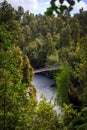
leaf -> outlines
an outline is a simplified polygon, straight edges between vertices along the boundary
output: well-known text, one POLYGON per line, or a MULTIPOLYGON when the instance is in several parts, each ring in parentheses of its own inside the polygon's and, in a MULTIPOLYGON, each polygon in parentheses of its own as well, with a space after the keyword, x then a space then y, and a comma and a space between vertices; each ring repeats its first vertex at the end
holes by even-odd
POLYGON ((73 9, 74 8, 70 6, 69 9, 69 11, 72 11, 73 9))
POLYGON ((77 0, 79 2, 82 0, 77 0))
POLYGON ((59 9, 60 9, 61 13, 63 13, 63 11, 68 9, 67 6, 63 5, 61 5, 59 9))
POLYGON ((76 1, 79 2, 81 0, 75 0, 77 1, 73 0, 66 0, 67 2, 70 6, 69 8, 65 5, 66 4, 62 5, 64 1, 65 0, 59 0, 60 5, 58 6, 56 6, 55 2, 58 0, 51 0, 50 5, 51 3, 51 7, 49 8, 48 9, 45 13, 48 17, 49 16, 53 15, 53 11, 54 11, 58 14, 60 14, 64 12, 65 10, 69 10, 69 11, 73 10, 73 6, 74 6, 76 1))
POLYGON ((50 2, 52 11, 57 9, 59 7, 55 5, 55 0, 50 2))
POLYGON ((60 4, 63 4, 64 0, 59 0, 60 4))
POLYGON ((75 1, 72 0, 70 3, 71 6, 74 6, 75 5, 75 1))
POLYGON ((50 4, 55 3, 57 1, 55 0, 51 0, 50 4))
POLYGON ((75 1, 73 0, 67 0, 68 3, 72 6, 76 5, 75 4, 75 1))
POLYGON ((61 14, 59 10, 55 9, 57 10, 55 10, 56 14, 60 14, 59 15, 61 14))
POLYGON ((46 17, 47 16, 52 16, 53 14, 53 9, 51 7, 46 9, 48 10, 45 12, 46 17))

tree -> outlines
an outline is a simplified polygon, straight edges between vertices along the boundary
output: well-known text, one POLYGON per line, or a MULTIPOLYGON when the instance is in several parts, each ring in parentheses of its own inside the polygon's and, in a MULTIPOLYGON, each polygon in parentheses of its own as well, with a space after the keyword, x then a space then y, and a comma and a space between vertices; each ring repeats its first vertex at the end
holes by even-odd
POLYGON ((34 111, 34 113, 31 118, 30 122, 28 123, 29 125, 28 124, 28 129, 33 130, 37 130, 35 129, 42 130, 46 130, 44 129, 49 130, 58 130, 58 122, 56 113, 53 109, 54 106, 49 103, 51 102, 46 102, 46 100, 45 99, 41 99, 43 100, 39 102, 34 111))
POLYGON ((63 103, 69 104, 67 103, 69 103, 69 99, 68 95, 70 86, 70 81, 69 72, 69 68, 66 66, 62 66, 61 71, 60 73, 56 75, 56 79, 57 91, 56 93, 57 97, 57 101, 62 107, 63 103))
POLYGON ((74 17, 74 18, 71 19, 71 24, 70 22, 71 30, 71 36, 75 46, 79 41, 80 37, 80 25, 78 19, 74 17))
POLYGON ((10 3, 9 5, 6 0, 3 1, 5 2, 0 3, 0 23, 4 22, 5 23, 15 18, 16 14, 15 16, 15 12, 10 3))
MULTIPOLYGON (((23 47, 26 46, 31 42, 32 38, 32 31, 30 27, 28 26, 30 25, 26 25, 23 29, 24 39, 25 37, 25 42, 23 43, 23 47)), ((20 45, 21 45, 21 44, 20 43, 20 45)))
POLYGON ((28 99, 27 94, 28 86, 32 93, 32 95, 30 96, 35 97, 35 93, 34 88, 31 84, 31 82, 33 74, 31 66, 28 59, 22 52, 19 48, 14 46, 12 43, 12 41, 10 33, 7 31, 8 27, 4 25, 0 25, 0 46, 1 44, 0 53, 0 100, 1 98, 0 103, 0 123, 1 129, 16 129, 16 127, 21 116, 26 110, 26 108, 28 104, 28 99))
POLYGON ((45 65, 48 67, 57 67, 58 65, 59 60, 58 57, 58 53, 56 49, 55 48, 53 52, 52 50, 52 53, 47 55, 46 61, 45 65))
POLYGON ((80 122, 79 125, 77 125, 78 130, 86 130, 87 128, 87 106, 86 106, 81 109, 81 113, 79 117, 80 122))
POLYGON ((83 94, 82 98, 83 96, 83 101, 86 105, 87 103, 86 99, 87 97, 87 91, 86 93, 87 87, 87 79, 86 81, 87 77, 87 36, 83 37, 80 41, 80 45, 79 43, 76 50, 76 53, 79 59, 79 64, 77 64, 76 73, 78 75, 76 75, 78 78, 78 80, 80 84, 83 91, 82 96, 83 94))
POLYGON ((64 23, 63 19, 61 17, 57 17, 55 20, 56 24, 56 27, 55 27, 57 31, 55 32, 60 33, 63 27, 64 23))
POLYGON ((50 1, 51 7, 47 8, 47 12, 46 10, 45 14, 50 16, 51 15, 52 17, 54 10, 56 13, 57 14, 61 14, 62 13, 63 15, 64 11, 68 10, 66 11, 70 12, 73 8, 73 6, 74 6, 76 1, 79 2, 81 0, 75 0, 77 1, 73 0, 67 0, 67 2, 69 5, 69 7, 67 7, 67 6, 63 4, 65 0, 59 0, 60 5, 58 7, 56 4, 57 0, 52 0, 50 1))
POLYGON ((24 13, 24 10, 22 6, 20 6, 19 5, 18 10, 16 13, 16 19, 20 21, 21 21, 22 18, 24 13))
POLYGON ((18 45, 22 46, 20 45, 24 43, 24 37, 22 28, 21 28, 19 23, 17 22, 19 21, 13 20, 12 20, 7 23, 8 27, 8 31, 9 31, 12 37, 12 41, 14 45, 15 43, 15 46, 20 46, 18 45))
POLYGON ((66 27, 61 30, 60 35, 60 46, 63 47, 69 46, 71 41, 71 30, 69 25, 66 26, 66 27))
POLYGON ((80 36, 81 38, 86 36, 87 32, 87 11, 85 11, 82 9, 84 8, 80 9, 80 13, 75 15, 75 18, 77 18, 80 26, 80 36))
MULTIPOLYGON (((60 127, 65 130, 71 130, 69 129, 75 130, 79 130, 79 126, 81 122, 80 117, 81 113, 79 112, 78 112, 72 108, 72 104, 68 105, 67 104, 63 104, 62 112, 61 119, 60 127)), ((82 129, 81 128, 81 130, 82 130, 82 129)))

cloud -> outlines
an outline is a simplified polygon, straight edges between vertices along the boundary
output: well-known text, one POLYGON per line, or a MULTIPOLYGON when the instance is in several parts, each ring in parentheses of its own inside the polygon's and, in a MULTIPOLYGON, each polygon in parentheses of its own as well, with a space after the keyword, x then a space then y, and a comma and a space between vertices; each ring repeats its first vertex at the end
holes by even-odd
POLYGON ((75 14, 80 12, 79 11, 82 7, 84 11, 87 10, 87 3, 83 2, 85 1, 79 1, 81 2, 76 2, 76 3, 72 11, 71 12, 72 17, 74 13, 75 14))
MULTIPOLYGON (((9 4, 10 3, 15 9, 18 9, 18 6, 22 6, 26 12, 27 9, 28 10, 32 11, 36 9, 38 9, 38 1, 36 0, 7 0, 9 4)), ((0 0, 0 2, 3 2, 3 0, 0 0)))
MULTIPOLYGON (((10 3, 15 9, 18 9, 18 6, 22 6, 26 12, 26 10, 28 10, 32 13, 37 14, 42 13, 40 14, 44 14, 44 13, 49 6, 50 8, 50 1, 52 0, 7 0, 9 4, 10 3)), ((81 10, 82 6, 84 10, 87 10, 87 5, 84 1, 80 1, 79 4, 77 1, 72 12, 70 13, 78 13, 79 11, 80 8, 81 10)), ((56 5, 60 5, 59 4, 58 0, 57 0, 56 5)), ((64 5, 65 3, 68 7, 68 4, 65 0, 64 5)), ((0 0, 0 2, 3 2, 5 0, 0 0)))
POLYGON ((79 9, 84 8, 82 9, 87 10, 87 5, 84 1, 80 1, 80 2, 77 3, 77 1, 74 7, 74 10, 78 11, 79 9))
POLYGON ((48 9, 46 8, 50 7, 50 0, 47 1, 43 2, 45 1, 41 1, 38 5, 38 9, 36 10, 38 14, 39 13, 44 14, 44 12, 48 9))
MULTIPOLYGON (((75 4, 72 11, 71 10, 71 15, 73 15, 75 13, 79 13, 79 11, 82 7, 84 10, 87 10, 87 4, 85 0, 82 1, 78 2, 75 3, 75 4)), ((68 5, 67 1, 64 1, 64 6, 65 4, 68 8, 69 7, 69 3, 68 5)), ((60 5, 58 0, 57 2, 56 0, 56 5, 60 5)))
MULTIPOLYGON (((26 10, 28 10, 32 13, 37 14, 42 13, 40 14, 44 14, 44 13, 46 10, 50 5, 50 0, 7 0, 9 4, 10 3, 15 9, 18 9, 18 6, 22 6, 26 12, 26 10)), ((3 0, 0 0, 0 2, 3 2, 3 0)))
POLYGON ((36 0, 22 0, 22 6, 23 6, 25 10, 34 10, 38 8, 38 1, 36 0))

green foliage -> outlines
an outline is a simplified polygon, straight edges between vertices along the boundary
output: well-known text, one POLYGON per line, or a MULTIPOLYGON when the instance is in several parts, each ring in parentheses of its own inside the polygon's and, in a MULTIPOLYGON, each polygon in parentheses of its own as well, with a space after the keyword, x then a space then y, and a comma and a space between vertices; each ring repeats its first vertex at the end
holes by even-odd
POLYGON ((57 102, 62 105, 64 104, 62 103, 69 103, 68 93, 69 91, 70 86, 69 85, 70 80, 69 73, 69 68, 66 66, 62 66, 61 71, 58 75, 57 73, 56 79, 57 89, 57 102))
MULTIPOLYGON (((19 119, 22 113, 26 111, 26 106, 27 108, 28 102, 27 91, 28 87, 34 88, 33 87, 31 84, 32 76, 33 75, 31 66, 30 65, 29 61, 27 57, 23 55, 22 51, 17 47, 14 47, 14 45, 12 45, 11 37, 9 32, 7 30, 7 26, 3 25, 1 25, 0 28, 1 32, 0 33, 0 43, 1 47, 0 50, 0 100, 0 120, 1 118, 0 123, 1 129, 15 129, 17 125, 19 119), (26 75, 23 74, 26 73, 26 75)), ((32 95, 34 96, 34 94, 32 91, 32 95)))
POLYGON ((63 104, 62 112, 60 126, 63 130, 71 130, 69 129, 74 130, 80 130, 78 128, 80 123, 81 123, 80 117, 81 113, 76 111, 76 110, 73 109, 71 104, 69 105, 63 104))
POLYGON ((57 130, 57 124, 58 122, 56 113, 53 109, 53 107, 49 102, 45 102, 47 101, 43 99, 44 100, 40 101, 40 103, 36 106, 35 110, 34 115, 33 114, 30 121, 29 128, 31 130, 37 130, 35 129, 42 130, 46 130, 44 129, 49 130, 57 130))
POLYGON ((17 23, 19 22, 15 20, 11 20, 11 21, 7 23, 8 27, 8 31, 9 31, 12 37, 12 40, 13 44, 20 46, 18 45, 21 44, 24 42, 24 36, 22 32, 22 28, 21 28, 19 23, 17 23))
POLYGON ((18 10, 16 13, 16 19, 20 21, 21 21, 21 19, 24 13, 24 10, 22 6, 20 6, 19 5, 18 10))
POLYGON ((80 9, 80 13, 75 15, 75 18, 77 18, 80 26, 80 37, 85 37, 85 36, 87 33, 87 11, 85 11, 82 9, 84 8, 80 9))
POLYGON ((0 51, 6 51, 10 49, 12 45, 11 42, 11 35, 7 32, 6 28, 8 27, 4 24, 3 23, 0 27, 0 47, 1 45, 0 51), (8 33, 8 34, 7 35, 7 33, 8 33))
POLYGON ((80 37, 80 26, 79 22, 77 18, 73 18, 72 20, 71 18, 71 31, 72 29, 71 34, 72 40, 74 40, 74 44, 76 45, 79 41, 80 37))
POLYGON ((10 5, 7 1, 3 1, 5 2, 0 3, 0 23, 2 24, 3 23, 7 25, 8 25, 7 28, 8 32, 10 32, 10 34, 12 42, 13 43, 16 45, 20 43, 23 43, 24 41, 24 37, 22 33, 22 28, 21 28, 19 23, 17 23, 19 22, 15 20, 16 15, 16 11, 14 9, 11 5, 11 3, 10 5))
POLYGON ((32 65, 34 65, 32 66, 37 68, 44 65, 45 63, 43 62, 45 62, 43 57, 42 59, 42 54, 44 56, 43 50, 44 52, 43 47, 43 43, 42 39, 38 39, 38 38, 33 42, 32 42, 22 50, 28 55, 28 56, 31 62, 32 65))
POLYGON ((69 12, 73 7, 76 1, 72 0, 66 0, 70 5, 68 9, 64 4, 64 0, 59 0, 60 6, 56 6, 56 0, 51 0, 51 6, 48 10, 50 17, 45 16, 40 14, 35 16, 27 10, 25 13, 23 7, 19 6, 18 10, 14 10, 10 4, 5 1, 0 4, 0 24, 1 22, 0 29, 0 100, 0 130, 4 129, 11 130, 9 129, 22 130, 46 130, 44 129, 51 130, 66 130, 64 129, 71 130, 86 130, 87 122, 87 110, 86 106, 87 102, 87 35, 87 11, 80 10, 80 13, 72 17, 70 16, 69 12), (38 104, 34 98, 36 93, 35 87, 31 83, 33 76, 33 70, 30 63, 36 68, 41 68, 47 66, 57 66, 59 63, 61 68, 56 76, 57 92, 57 99, 60 104, 63 108, 62 110, 62 114, 59 118, 54 111, 52 105, 44 100, 39 103, 38 104), (70 104, 70 98, 74 101, 72 105, 64 105, 63 107, 63 103, 70 104), (52 15, 54 11, 58 14, 63 14, 56 17, 52 15), (76 109, 80 111, 78 112, 72 108, 72 106, 76 109), (31 91, 28 97, 27 91, 31 91), (76 108, 74 106, 74 102, 76 102, 76 108), (18 47, 20 45, 21 49, 18 47), (68 68, 66 65, 67 62, 68 68), (23 51, 22 53, 21 48, 23 51))
POLYGON ((78 129, 79 130, 86 130, 87 128, 87 107, 86 106, 82 108, 80 118, 81 123, 79 124, 78 129))
POLYGON ((49 55, 47 55, 46 62, 45 66, 46 65, 48 67, 57 67, 58 65, 58 60, 59 62, 58 58, 58 54, 56 48, 53 53, 52 55, 52 53, 49 55))
MULTIPOLYGON (((87 36, 84 37, 80 40, 80 44, 79 43, 76 50, 76 54, 78 55, 79 61, 80 61, 79 66, 78 68, 77 71, 79 71, 77 72, 80 81, 83 81, 84 82, 84 80, 86 81, 87 78, 86 70, 87 70, 87 66, 86 65, 87 64, 87 36), (81 72, 83 72, 82 75, 81 72), (83 78, 83 77, 85 77, 83 78), (84 79, 84 78, 86 78, 84 79)), ((84 83, 83 83, 84 84, 84 83)))
POLYGON ((5 2, 0 3, 0 23, 4 22, 5 23, 15 18, 15 12, 10 3, 9 5, 6 0, 3 1, 5 2))
MULTIPOLYGON (((74 0, 67 0, 67 2, 69 5, 69 7, 68 7, 65 5, 63 5, 65 0, 59 0, 60 5, 58 7, 56 4, 57 0, 52 0, 50 1, 51 7, 47 8, 47 11, 44 13, 48 16, 52 16, 54 11, 57 13, 55 14, 59 14, 59 15, 64 13, 64 11, 68 10, 66 11, 70 11, 73 10, 73 6, 74 6, 76 1, 74 0)), ((77 0, 78 3, 80 0, 77 0)))
POLYGON ((71 39, 71 30, 69 25, 68 25, 64 28, 63 28, 60 34, 60 44, 63 48, 63 45, 65 47, 70 45, 71 39))
POLYGON ((83 91, 82 95, 83 101, 86 105, 87 103, 87 99, 86 101, 87 95, 87 91, 86 93, 87 87, 87 79, 86 81, 87 77, 87 36, 83 37, 80 41, 80 45, 79 43, 76 50, 76 53, 79 59, 79 63, 76 69, 76 73, 77 71, 76 76, 77 76, 80 83, 83 91))

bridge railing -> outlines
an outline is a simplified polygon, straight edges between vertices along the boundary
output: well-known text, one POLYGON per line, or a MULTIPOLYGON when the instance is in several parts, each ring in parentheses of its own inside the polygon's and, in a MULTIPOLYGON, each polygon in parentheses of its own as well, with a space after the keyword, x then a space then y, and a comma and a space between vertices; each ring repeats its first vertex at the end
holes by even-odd
POLYGON ((34 73, 38 73, 47 71, 56 70, 60 68, 58 67, 54 67, 50 68, 44 68, 36 69, 35 68, 34 73))

